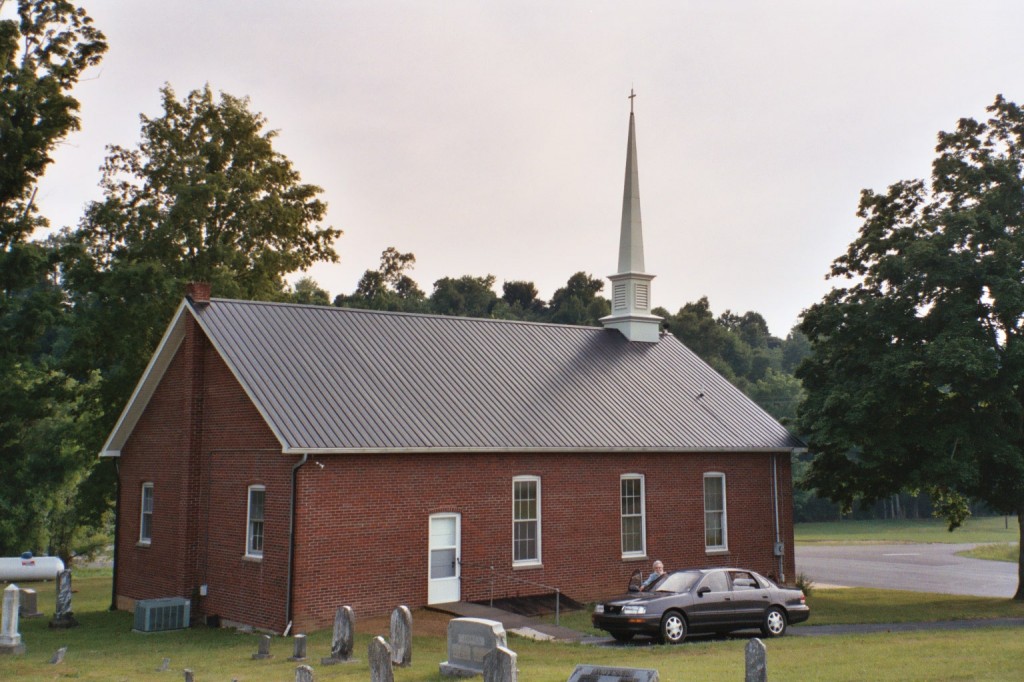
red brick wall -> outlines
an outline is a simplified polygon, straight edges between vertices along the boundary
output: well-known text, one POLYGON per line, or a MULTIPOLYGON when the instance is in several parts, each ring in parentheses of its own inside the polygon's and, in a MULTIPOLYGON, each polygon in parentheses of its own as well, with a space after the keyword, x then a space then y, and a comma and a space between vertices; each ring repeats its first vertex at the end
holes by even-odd
MULTIPOLYGON (((668 568, 738 565, 777 575, 774 546, 774 515, 771 492, 771 456, 763 454, 376 454, 320 456, 300 471, 301 504, 297 521, 298 538, 296 596, 297 625, 308 628, 328 626, 338 605, 350 604, 359 615, 385 614, 399 604, 424 605, 427 599, 428 519, 433 512, 461 512, 462 599, 484 600, 490 596, 490 566, 494 566, 498 596, 539 593, 545 590, 508 581, 507 575, 560 588, 566 595, 585 601, 623 591, 632 570, 650 571, 651 561, 660 557, 668 568), (541 476, 542 568, 512 569, 512 477, 519 475, 541 476), (624 473, 641 473, 645 478, 647 525, 647 559, 621 559, 619 481, 624 473), (709 471, 726 473, 729 553, 708 555, 704 548, 703 475, 709 471)), ((778 472, 781 492, 780 523, 790 523, 789 456, 780 456, 778 472)), ((792 534, 786 530, 786 576, 793 579, 792 534)))
MULTIPOLYGON (((462 598, 468 600, 488 599, 493 567, 497 596, 538 593, 543 589, 509 582, 509 576, 558 587, 574 599, 585 601, 622 591, 631 572, 639 567, 646 575, 654 558, 662 559, 667 567, 737 565, 776 575, 770 454, 458 454, 420 454, 313 455, 299 471, 293 613, 297 633, 331 625, 336 607, 349 603, 359 617, 386 614, 397 605, 422 606, 427 601, 428 527, 430 513, 461 512, 462 598), (511 569, 512 477, 533 474, 541 478, 542 568, 511 569), (619 479, 626 472, 645 476, 647 559, 622 560, 620 549, 619 479), (703 474, 712 471, 726 474, 729 553, 709 555, 704 550, 703 474)), ((122 499, 117 563, 119 596, 134 599, 179 595, 193 598, 193 611, 281 632, 285 624, 291 470, 301 457, 282 455, 278 443, 227 368, 189 318, 190 331, 122 453, 120 468, 122 499), (262 560, 245 559, 247 488, 255 483, 266 486, 265 548, 262 560), (153 542, 149 547, 137 547, 141 483, 154 482, 153 542), (208 585, 207 597, 197 596, 201 584, 208 585)), ((790 457, 780 454, 778 461, 786 579, 794 579, 790 457)))

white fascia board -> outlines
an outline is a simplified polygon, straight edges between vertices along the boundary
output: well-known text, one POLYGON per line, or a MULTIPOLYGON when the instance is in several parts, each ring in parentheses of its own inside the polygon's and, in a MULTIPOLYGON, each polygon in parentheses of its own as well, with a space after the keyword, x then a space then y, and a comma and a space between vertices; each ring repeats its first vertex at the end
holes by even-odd
POLYGON ((185 324, 184 317, 186 312, 192 313, 187 301, 183 299, 144 372, 114 427, 99 453, 99 457, 119 457, 121 449, 129 437, 171 362, 185 335, 185 324))
POLYGON ((691 447, 669 448, 645 447, 632 448, 626 447, 477 447, 383 447, 326 448, 288 447, 282 449, 282 454, 289 455, 307 454, 312 455, 401 454, 489 454, 512 453, 549 454, 600 453, 701 454, 799 454, 806 452, 807 448, 737 447, 719 447, 691 447))

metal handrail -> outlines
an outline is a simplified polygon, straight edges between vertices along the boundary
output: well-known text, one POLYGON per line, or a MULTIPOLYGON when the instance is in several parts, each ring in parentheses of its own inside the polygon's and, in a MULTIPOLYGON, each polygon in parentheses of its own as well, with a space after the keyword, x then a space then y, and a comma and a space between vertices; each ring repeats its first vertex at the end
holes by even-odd
MULTIPOLYGON (((554 591, 556 598, 555 614, 556 618, 556 626, 560 625, 560 588, 506 574, 499 575, 495 567, 489 565, 490 576, 468 577, 463 576, 460 570, 460 579, 469 580, 476 582, 490 581, 490 594, 489 605, 493 608, 495 582, 498 577, 507 581, 538 587, 548 590, 554 591)), ((464 567, 467 565, 460 561, 460 567, 464 567)))

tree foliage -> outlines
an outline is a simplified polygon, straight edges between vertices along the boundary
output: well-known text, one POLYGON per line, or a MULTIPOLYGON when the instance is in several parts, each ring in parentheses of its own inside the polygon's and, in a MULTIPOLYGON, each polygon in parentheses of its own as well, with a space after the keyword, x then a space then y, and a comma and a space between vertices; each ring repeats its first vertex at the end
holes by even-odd
POLYGON ((139 377, 188 281, 208 281, 218 296, 257 300, 288 299, 284 276, 320 261, 337 261, 333 244, 340 231, 319 225, 327 209, 316 186, 303 183, 289 160, 273 148, 274 132, 264 131, 265 118, 249 109, 249 100, 222 93, 217 99, 209 87, 194 90, 179 101, 168 85, 161 90, 164 113, 158 117, 141 116, 141 140, 135 148, 112 146, 102 170, 103 199, 88 206, 79 228, 63 236, 64 281, 71 294, 76 323, 69 361, 76 372, 98 366, 104 374, 103 399, 108 421, 115 417, 139 377))
POLYGON ((57 282, 58 256, 50 243, 31 240, 35 231, 48 223, 37 211, 33 199, 37 183, 49 165, 53 148, 79 127, 78 102, 70 93, 86 69, 97 64, 108 47, 104 37, 83 9, 64 1, 18 1, 16 19, 0 20, 0 415, 0 556, 27 550, 57 552, 67 560, 84 534, 103 524, 95 515, 77 511, 80 487, 75 482, 95 464, 94 450, 86 454, 86 444, 94 433, 99 408, 95 399, 96 376, 88 372, 74 380, 63 371, 60 363, 69 317, 64 294, 57 282))
POLYGON ((797 371, 808 393, 799 419, 816 455, 808 477, 809 484, 848 507, 857 496, 870 501, 906 489, 928 489, 941 514, 955 527, 965 516, 967 498, 980 498, 997 511, 1024 514, 1024 275, 1024 110, 999 96, 989 108, 989 120, 961 119, 953 132, 940 133, 930 185, 920 180, 896 182, 884 193, 863 190, 858 213, 863 222, 857 238, 833 264, 830 277, 847 281, 805 312, 802 328, 812 342, 812 357, 797 371))

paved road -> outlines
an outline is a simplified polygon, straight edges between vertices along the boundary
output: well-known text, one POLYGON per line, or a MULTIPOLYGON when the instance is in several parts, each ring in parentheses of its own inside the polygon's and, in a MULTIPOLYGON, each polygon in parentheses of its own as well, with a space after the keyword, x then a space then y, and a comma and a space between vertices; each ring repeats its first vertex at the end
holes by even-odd
POLYGON ((816 584, 879 588, 992 597, 1011 597, 1017 588, 1017 565, 1009 562, 989 561, 958 557, 955 553, 975 547, 969 544, 860 544, 856 545, 797 545, 796 550, 797 572, 805 574, 816 584))

